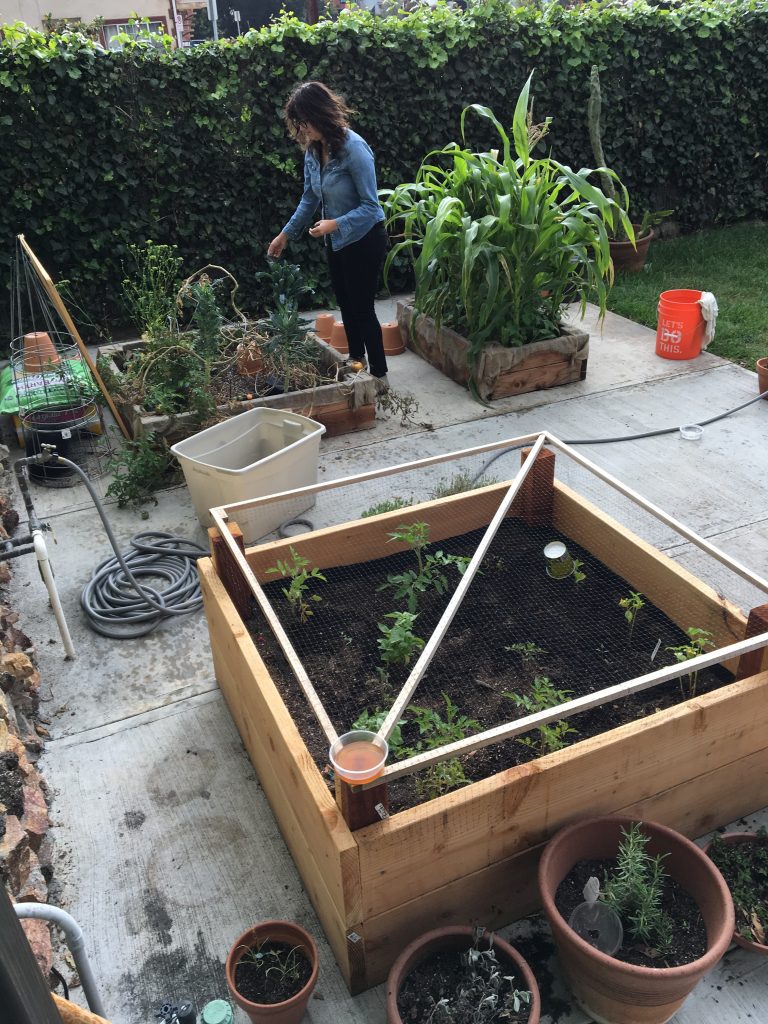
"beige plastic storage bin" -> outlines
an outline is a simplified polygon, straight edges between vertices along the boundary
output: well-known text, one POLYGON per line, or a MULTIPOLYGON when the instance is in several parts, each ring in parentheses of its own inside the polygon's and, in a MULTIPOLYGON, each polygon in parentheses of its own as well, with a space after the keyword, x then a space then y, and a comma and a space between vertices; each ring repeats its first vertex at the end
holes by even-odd
MULTIPOLYGON (((171 449, 181 464, 199 521, 205 527, 213 524, 209 509, 214 507, 300 488, 317 482, 320 438, 326 430, 325 426, 307 417, 292 412, 263 408, 254 408, 219 423, 173 445, 171 449)), ((246 543, 251 543, 276 529, 282 523, 312 507, 315 498, 290 499, 239 512, 233 518, 242 529, 246 543)))

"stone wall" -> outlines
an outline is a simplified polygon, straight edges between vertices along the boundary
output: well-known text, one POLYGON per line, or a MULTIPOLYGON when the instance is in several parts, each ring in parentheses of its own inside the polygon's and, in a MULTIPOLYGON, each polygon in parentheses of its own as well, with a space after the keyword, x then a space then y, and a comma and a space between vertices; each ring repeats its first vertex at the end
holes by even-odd
MULTIPOLYGON (((48 732, 41 717, 39 695, 40 675, 35 666, 34 650, 30 640, 17 625, 18 616, 8 605, 8 591, 12 576, 12 561, 0 562, 0 878, 14 901, 47 902, 52 873, 52 841, 49 835, 49 819, 46 784, 36 767, 48 732)), ((22 924, 45 977, 50 975, 52 956, 50 928, 45 921, 24 920, 22 924)), ((0 542, 16 529, 20 518, 11 505, 8 493, 8 477, 0 479, 0 542)), ((0 460, 7 466, 8 449, 0 444, 0 460)))

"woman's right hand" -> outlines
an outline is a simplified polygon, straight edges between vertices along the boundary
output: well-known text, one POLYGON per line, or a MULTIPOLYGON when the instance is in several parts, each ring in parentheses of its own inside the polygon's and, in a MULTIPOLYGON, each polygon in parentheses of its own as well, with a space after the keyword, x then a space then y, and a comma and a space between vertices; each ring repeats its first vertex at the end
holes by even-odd
POLYGON ((270 243, 268 247, 267 254, 268 256, 276 259, 281 256, 288 243, 289 239, 285 232, 280 232, 270 243))

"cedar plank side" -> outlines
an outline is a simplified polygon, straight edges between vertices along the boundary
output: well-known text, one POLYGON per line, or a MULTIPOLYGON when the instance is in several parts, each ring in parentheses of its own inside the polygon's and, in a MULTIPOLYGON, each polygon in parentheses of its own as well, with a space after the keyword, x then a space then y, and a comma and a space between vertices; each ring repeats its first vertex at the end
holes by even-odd
POLYGON ((640 801, 653 801, 653 796, 761 749, 768 743, 763 722, 765 702, 768 697, 768 673, 730 685, 507 771, 355 832, 359 847, 364 920, 544 841, 554 824, 575 818, 578 814, 609 813, 619 807, 640 801))
POLYGON ((209 558, 198 562, 216 676, 286 841, 295 860, 343 972, 347 974, 346 951, 346 924, 359 918, 359 874, 357 846, 256 651, 251 640, 213 569, 209 558))

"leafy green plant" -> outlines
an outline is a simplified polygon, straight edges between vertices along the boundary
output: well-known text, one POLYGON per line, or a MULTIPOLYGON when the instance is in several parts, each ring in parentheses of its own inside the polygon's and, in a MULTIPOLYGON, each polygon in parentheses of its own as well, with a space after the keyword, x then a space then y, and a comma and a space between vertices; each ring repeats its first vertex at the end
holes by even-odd
MULTIPOLYGON (((419 730, 419 738, 413 746, 404 750, 404 756, 409 757, 463 739, 469 734, 481 730, 480 722, 459 713, 458 707, 452 702, 448 694, 442 693, 445 706, 445 718, 432 708, 410 705, 408 711, 419 730)), ((432 799, 469 782, 459 758, 452 758, 430 766, 423 772, 415 776, 416 789, 420 796, 432 799)))
POLYGON ((403 524, 394 531, 388 534, 390 541, 407 543, 416 556, 418 569, 408 569, 401 573, 387 575, 387 582, 381 585, 377 590, 394 589, 395 599, 406 599, 408 611, 415 614, 421 596, 431 589, 441 595, 447 592, 449 586, 448 579, 443 570, 453 566, 461 575, 465 572, 470 559, 464 556, 446 554, 441 550, 425 555, 425 549, 429 541, 429 525, 423 521, 408 524, 403 524))
POLYGON ((628 644, 631 646, 633 633, 638 613, 647 605, 640 593, 630 590, 629 595, 618 600, 619 607, 623 609, 625 618, 629 626, 628 644))
POLYGON ((479 949, 479 943, 486 930, 481 927, 475 929, 473 945, 466 953, 460 954, 462 970, 453 989, 448 988, 438 1001, 430 995, 426 998, 432 1003, 431 1011, 425 1019, 428 1024, 489 1024, 513 1019, 512 1014, 518 1014, 522 1007, 530 1005, 531 992, 515 989, 513 976, 504 973, 491 943, 487 949, 479 949))
POLYGON ((369 517, 404 508, 409 507, 411 503, 405 499, 395 495, 393 498, 385 500, 370 507, 361 513, 361 518, 369 517))
POLYGON ((317 567, 309 569, 309 560, 297 552, 294 547, 289 546, 290 560, 278 560, 276 566, 265 570, 269 574, 278 574, 283 578, 291 579, 289 586, 282 588, 282 592, 288 601, 294 615, 298 620, 305 624, 313 614, 310 602, 318 603, 323 599, 317 594, 309 594, 309 580, 319 580, 326 582, 326 578, 317 567))
MULTIPOLYGON (((388 711, 377 708, 371 712, 366 708, 352 724, 352 729, 359 730, 366 730, 372 732, 378 732, 387 717, 388 711)), ((395 760, 400 759, 404 756, 403 747, 402 728, 407 725, 407 721, 404 717, 397 721, 388 740, 390 754, 395 760)))
POLYGON ((382 662, 386 665, 399 664, 408 665, 416 653, 424 647, 425 641, 413 633, 413 626, 417 615, 410 612, 400 611, 386 614, 385 618, 393 620, 391 627, 383 623, 378 623, 378 629, 383 635, 377 639, 382 662))
MULTIPOLYGON (((548 677, 538 676, 533 680, 530 693, 521 695, 511 691, 503 691, 503 695, 514 702, 516 707, 528 713, 533 714, 564 703, 572 696, 572 691, 556 689, 548 677)), ((539 735, 538 742, 528 736, 518 737, 518 742, 535 749, 541 755, 561 749, 566 745, 566 737, 571 734, 576 734, 577 730, 569 724, 566 719, 555 722, 541 725, 535 728, 539 735)))
POLYGON ((128 315, 140 333, 151 339, 167 334, 170 322, 176 323, 176 296, 180 282, 179 277, 183 260, 177 254, 177 246, 160 244, 148 239, 144 247, 133 245, 128 247, 134 265, 122 280, 122 301, 128 315))
POLYGON ((463 333, 469 341, 468 357, 473 373, 485 345, 518 346, 560 335, 563 303, 577 300, 583 313, 589 299, 597 304, 602 318, 613 273, 607 234, 619 224, 632 231, 626 212, 629 196, 613 171, 606 171, 616 183, 621 200, 612 199, 590 181, 593 172, 588 167, 575 171, 548 156, 534 158, 533 149, 549 129, 549 120, 534 126, 529 110, 530 76, 517 100, 510 137, 489 107, 474 104, 464 109, 461 116, 462 139, 470 111, 495 128, 500 149, 476 153, 452 143, 426 156, 414 181, 381 192, 389 224, 400 227, 404 236, 387 257, 386 271, 398 253, 410 251, 414 262, 416 311, 463 333))
MULTIPOLYGON (((705 650, 715 646, 712 640, 712 632, 696 627, 687 627, 686 632, 689 641, 675 646, 668 646, 664 649, 673 654, 677 663, 682 663, 703 654, 705 650)), ((693 670, 686 675, 687 685, 687 694, 681 678, 681 691, 684 697, 693 698, 696 694, 698 679, 698 670, 693 670)))
POLYGON ((544 655, 548 652, 532 641, 523 641, 504 646, 504 650, 519 655, 524 665, 528 666, 536 661, 540 656, 544 655))
POLYGON ((601 897, 620 916, 624 927, 634 942, 645 944, 663 954, 671 947, 673 932, 672 921, 662 908, 663 887, 667 876, 663 868, 664 855, 650 856, 645 849, 650 839, 643 831, 640 823, 634 822, 628 832, 622 828, 623 838, 619 845, 616 868, 611 877, 605 880, 601 897))
MULTIPOLYGON (((153 492, 164 486, 170 485, 178 474, 178 466, 164 438, 153 432, 130 441, 125 441, 121 448, 108 460, 107 469, 115 475, 106 492, 106 496, 116 500, 120 509, 127 506, 138 509, 149 501, 158 504, 153 492)), ((142 517, 147 519, 148 513, 144 512, 142 517)))
POLYGON ((286 261, 268 259, 268 270, 259 272, 254 275, 256 280, 263 283, 269 294, 268 305, 277 310, 290 310, 297 311, 304 296, 312 295, 312 288, 307 284, 305 276, 300 266, 286 261))
POLYGON ((764 826, 759 826, 753 839, 736 842, 725 842, 717 832, 713 837, 707 852, 725 878, 732 896, 736 912, 736 925, 738 933, 749 941, 763 945, 768 944, 768 832, 764 826))

